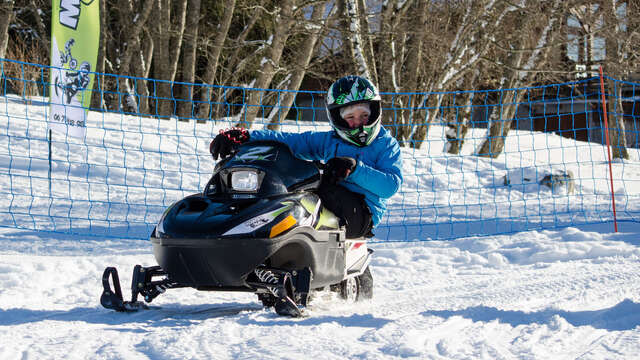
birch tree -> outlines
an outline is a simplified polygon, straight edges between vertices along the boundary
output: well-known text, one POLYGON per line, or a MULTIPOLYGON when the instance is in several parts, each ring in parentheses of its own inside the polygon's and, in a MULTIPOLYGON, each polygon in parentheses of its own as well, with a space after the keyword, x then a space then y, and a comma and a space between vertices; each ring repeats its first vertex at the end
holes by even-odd
MULTIPOLYGON (((266 89, 269 85, 279 67, 280 61, 287 39, 290 34, 291 25, 293 24, 293 14, 294 0, 283 0, 275 7, 273 20, 274 24, 274 30, 272 35, 268 42, 268 47, 267 54, 260 62, 262 68, 255 81, 253 87, 259 89, 266 89)), ((263 90, 249 90, 244 106, 244 113, 241 122, 244 127, 250 127, 259 111, 262 109, 262 101, 264 94, 263 90)))
POLYGON ((455 26, 455 35, 447 44, 448 50, 443 57, 437 59, 438 68, 428 80, 425 89, 430 95, 423 101, 429 110, 424 122, 415 126, 415 130, 411 136, 410 144, 415 147, 420 147, 426 137, 429 125, 438 117, 444 94, 437 92, 448 88, 473 67, 488 50, 490 41, 499 28, 503 27, 503 22, 507 14, 516 10, 516 7, 507 2, 492 0, 466 1, 461 2, 464 11, 459 20, 451 24, 455 26))
MULTIPOLYGON (((290 77, 287 82, 288 86, 285 87, 292 91, 282 93, 282 98, 273 109, 277 114, 277 116, 271 115, 268 117, 273 119, 268 128, 276 131, 294 102, 296 95, 295 91, 299 89, 313 55, 316 49, 318 40, 325 30, 327 24, 335 13, 335 6, 324 19, 326 2, 322 1, 311 5, 312 9, 310 17, 308 21, 301 21, 302 25, 308 33, 304 38, 301 46, 294 57, 294 67, 290 77)), ((296 14, 296 18, 303 17, 302 11, 305 9, 300 7, 296 14)))
POLYGON ((340 22, 343 45, 343 52, 350 55, 349 59, 353 62, 353 68, 357 74, 371 80, 372 82, 377 83, 377 78, 375 68, 375 62, 372 56, 373 50, 366 47, 372 43, 365 40, 365 36, 369 34, 369 24, 367 18, 367 11, 363 1, 357 0, 338 0, 338 8, 344 11, 344 15, 340 22))
POLYGON ((356 6, 357 27, 353 28, 354 31, 354 35, 357 35, 357 43, 360 44, 357 48, 354 44, 354 49, 357 49, 356 54, 361 53, 362 60, 366 65, 369 74, 367 78, 377 85, 379 79, 373 41, 374 35, 372 32, 372 26, 370 23, 370 18, 372 15, 368 9, 366 0, 348 0, 348 2, 356 6))
POLYGON ((531 0, 512 14, 512 28, 518 27, 520 31, 512 31, 508 33, 500 33, 503 41, 494 45, 500 48, 495 52, 503 55, 495 61, 501 70, 500 83, 500 96, 497 106, 493 111, 486 138, 477 151, 479 156, 498 157, 504 149, 505 140, 510 130, 519 104, 525 96, 529 93, 529 89, 517 89, 528 85, 527 80, 532 78, 531 74, 540 67, 544 66, 543 60, 549 58, 542 53, 552 50, 551 45, 557 37, 565 12, 568 2, 564 0, 555 0, 544 3, 531 0))
MULTIPOLYGON (((411 47, 405 45, 410 37, 409 32, 410 28, 406 25, 410 19, 409 14, 413 1, 392 0, 384 3, 381 9, 380 18, 380 35, 378 39, 379 47, 385 51, 379 51, 378 57, 379 67, 383 72, 384 76, 380 76, 378 84, 380 90, 397 93, 404 91, 416 91, 419 71, 418 62, 422 57, 416 58, 416 66, 405 68, 404 64, 407 59, 406 49, 411 47)), ((382 113, 382 123, 391 130, 394 137, 400 140, 404 139, 409 132, 408 128, 401 134, 403 125, 408 123, 402 119, 402 112, 395 111, 382 113)), ((382 102, 383 108, 403 107, 405 101, 404 97, 396 96, 382 96, 382 102)), ((419 43, 415 48, 419 53, 422 47, 419 43)), ((419 31, 418 34, 423 34, 427 31, 419 31)))

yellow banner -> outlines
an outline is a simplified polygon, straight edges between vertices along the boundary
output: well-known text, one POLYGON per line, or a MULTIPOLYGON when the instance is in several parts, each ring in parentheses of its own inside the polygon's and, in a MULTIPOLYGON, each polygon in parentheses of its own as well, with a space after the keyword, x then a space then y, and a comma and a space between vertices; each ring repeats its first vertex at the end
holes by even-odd
POLYGON ((50 97, 51 106, 50 110, 49 129, 76 137, 84 137, 86 130, 86 120, 91 98, 99 44, 100 34, 99 0, 52 0, 51 66, 50 79, 51 88, 50 97))

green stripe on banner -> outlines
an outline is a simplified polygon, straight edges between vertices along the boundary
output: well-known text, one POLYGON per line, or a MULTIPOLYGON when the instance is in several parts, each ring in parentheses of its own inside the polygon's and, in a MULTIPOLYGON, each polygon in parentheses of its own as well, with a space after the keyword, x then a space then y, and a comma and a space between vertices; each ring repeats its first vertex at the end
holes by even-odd
POLYGON ((96 65, 100 34, 99 0, 52 0, 51 64, 52 68, 50 75, 51 91, 51 107, 49 123, 50 129, 76 137, 84 137, 86 126, 86 116, 90 103, 96 65))

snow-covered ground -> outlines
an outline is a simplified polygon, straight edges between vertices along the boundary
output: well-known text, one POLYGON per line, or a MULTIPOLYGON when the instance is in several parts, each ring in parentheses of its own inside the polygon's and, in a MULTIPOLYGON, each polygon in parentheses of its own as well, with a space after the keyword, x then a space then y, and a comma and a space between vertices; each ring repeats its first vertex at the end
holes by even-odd
MULTIPOLYGON (((277 316, 272 310, 262 309, 255 295, 172 289, 152 302, 160 308, 125 315, 104 309, 99 304, 102 270, 107 266, 118 266, 126 294, 134 264, 155 265, 148 241, 106 236, 71 235, 39 231, 41 223, 33 219, 34 229, 10 227, 5 221, 0 228, 0 359, 299 359, 390 358, 483 359, 638 359, 640 351, 640 223, 622 221, 616 234, 611 222, 508 234, 437 240, 410 230, 398 217, 413 215, 413 211, 387 217, 383 240, 370 245, 375 251, 372 265, 374 300, 351 305, 328 293, 317 294, 307 311, 308 317, 296 319, 277 316)), ((501 203, 511 204, 501 226, 524 216, 542 209, 561 208, 567 218, 590 218, 579 211, 592 209, 595 218, 604 217, 595 204, 606 211, 609 190, 602 147, 594 144, 577 144, 555 136, 513 132, 509 139, 531 152, 506 154, 514 158, 492 160, 469 157, 431 157, 429 148, 407 154, 417 161, 405 161, 406 181, 402 191, 404 208, 440 205, 446 201, 467 204, 466 215, 481 218, 487 209, 474 204, 493 204, 492 215, 505 211, 501 203), (489 173, 499 178, 517 168, 552 166, 555 162, 574 172, 579 180, 575 195, 550 193, 541 197, 538 189, 505 190, 503 185, 482 192, 489 173), (439 189, 431 198, 411 198, 412 190, 428 185, 439 189), (547 149, 569 148, 561 161, 547 149), (469 189, 466 200, 460 193, 462 188, 469 189), (450 176, 454 169, 465 176, 450 176), (461 171, 470 167, 486 171, 461 171)), ((47 174, 40 143, 29 142, 26 118, 36 119, 37 106, 22 107, 6 104, 8 117, 0 115, 0 167, 14 169, 11 177, 0 178, 0 189, 28 194, 33 189, 47 174), (20 158, 7 165, 9 144, 14 152, 21 147, 34 158, 20 174, 20 158)), ((54 167, 54 194, 80 197, 94 190, 69 185, 74 175, 93 185, 117 180, 118 169, 102 172, 100 156, 111 157, 117 149, 111 148, 111 153, 84 156, 94 167, 54 167), (65 187, 55 188, 56 173, 65 187)), ((613 163, 615 174, 630 180, 613 186, 627 212, 639 208, 632 200, 640 193, 638 153, 634 151, 630 161, 613 163)), ((136 165, 135 154, 125 154, 120 163, 135 169, 123 175, 128 184, 136 186, 136 171, 151 174, 153 156, 142 159, 146 166, 136 165)), ((177 188, 187 180, 197 190, 205 179, 176 176, 164 182, 160 185, 177 188)), ((145 132, 146 140, 124 136, 110 141, 142 148, 157 135, 145 132)), ((207 140, 203 137, 190 145, 205 168, 207 140)), ((189 159, 164 171, 197 172, 200 168, 188 168, 195 162, 189 159)), ((26 212, 29 208, 13 201, 0 211, 26 212)), ((83 203, 79 200, 64 213, 76 216, 83 203)), ((392 199, 392 211, 401 209, 398 197, 392 199)), ((452 211, 448 216, 455 220, 463 216, 452 211)), ((100 200, 116 202, 110 194, 100 200)), ((443 144, 432 143, 440 154, 443 144)), ((68 159, 84 155, 72 151, 68 159)), ((470 140, 467 152, 475 145, 470 140)), ((176 149, 186 144, 177 142, 176 149)))

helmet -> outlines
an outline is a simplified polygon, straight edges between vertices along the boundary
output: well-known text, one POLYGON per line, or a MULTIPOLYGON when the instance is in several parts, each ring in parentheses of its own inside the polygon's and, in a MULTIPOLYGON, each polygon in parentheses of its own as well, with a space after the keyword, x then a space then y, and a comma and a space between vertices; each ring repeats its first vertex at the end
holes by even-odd
POLYGON ((381 123, 380 118, 380 109, 381 97, 376 87, 369 80, 358 76, 350 75, 337 80, 331 85, 328 91, 326 103, 326 110, 332 127, 341 138, 350 143, 361 147, 369 145, 377 136, 380 130, 381 123), (368 122, 364 125, 358 128, 351 129, 347 123, 340 115, 340 109, 346 106, 352 105, 357 103, 368 103, 371 111, 368 122))

